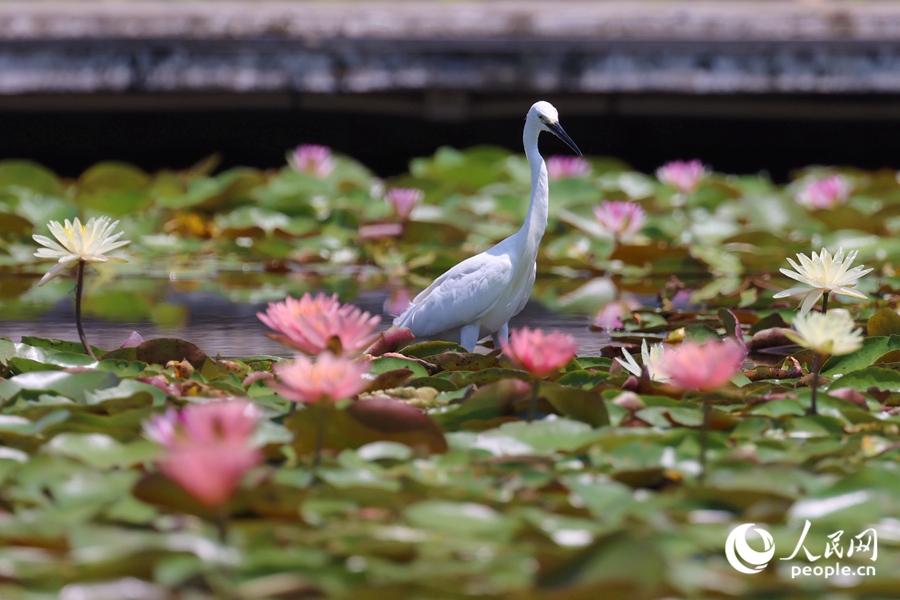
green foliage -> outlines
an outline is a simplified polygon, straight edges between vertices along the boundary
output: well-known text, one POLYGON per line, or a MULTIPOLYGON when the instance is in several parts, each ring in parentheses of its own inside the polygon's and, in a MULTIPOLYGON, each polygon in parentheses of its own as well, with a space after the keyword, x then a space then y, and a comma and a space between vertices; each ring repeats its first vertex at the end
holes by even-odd
MULTIPOLYGON (((372 380, 360 399, 327 406, 292 407, 253 372, 271 373, 276 357, 211 358, 189 341, 163 338, 86 357, 79 344, 27 336, 19 343, 0 338, 0 597, 33 600, 55 597, 252 598, 715 598, 886 597, 897 589, 898 462, 900 457, 900 338, 896 310, 900 185, 893 174, 843 170, 855 189, 847 203, 830 210, 808 210, 793 199, 806 180, 833 172, 811 170, 784 187, 765 177, 711 174, 694 194, 680 195, 614 159, 593 158, 590 176, 550 182, 551 216, 539 259, 535 296, 550 308, 589 313, 621 294, 644 298, 650 306, 632 311, 599 356, 582 356, 538 384, 497 353, 468 354, 455 344, 427 341, 369 361, 372 380), (235 396, 250 397, 266 417, 255 438, 266 456, 219 514, 195 500, 153 466, 161 450, 142 433, 142 423, 163 410, 235 396), (849 306, 868 334, 862 349, 824 362, 818 416, 808 416, 811 355, 786 344, 782 336, 798 300, 773 306, 771 289, 788 287, 786 256, 820 249, 858 248, 861 261, 880 269, 859 286, 879 303, 849 306), (627 375, 613 359, 625 345, 639 361, 641 341, 707 340, 728 336, 777 356, 704 397, 627 375), (885 529, 874 576, 856 580, 792 579, 789 567, 811 564, 801 555, 787 561, 807 518, 812 522, 806 546, 821 555, 830 534, 843 529, 845 541, 873 524, 885 529), (727 566, 723 548, 729 532, 741 523, 760 523, 776 540, 775 556, 764 573, 744 576, 727 566), (603 199, 638 200, 649 216, 641 233, 616 241, 593 220, 592 207, 603 199), (697 481, 703 414, 708 414, 708 478, 697 481), (318 470, 310 465, 322 422, 324 457, 318 470), (692 309, 674 296, 683 283, 691 290, 692 309), (216 522, 227 519, 228 540, 220 541, 216 522), (524 421, 533 398, 539 419, 524 421)), ((496 147, 446 149, 411 163, 410 172, 382 183, 354 160, 338 155, 333 173, 322 179, 292 170, 235 168, 216 174, 214 156, 188 171, 147 173, 125 163, 105 162, 68 181, 29 161, 0 161, 0 301, 6 318, 33 319, 71 294, 71 281, 34 286, 46 266, 34 260, 32 233, 47 235, 47 220, 108 214, 120 217, 131 263, 99 267, 84 300, 87 314, 170 327, 182 325, 190 315, 158 285, 132 276, 147 272, 240 302, 262 302, 326 288, 350 299, 370 275, 420 289, 433 275, 517 230, 527 209, 529 169, 522 157, 496 147), (401 225, 380 195, 382 186, 421 187, 425 202, 401 225), (360 226, 403 225, 398 235, 365 237, 360 226), (321 278, 284 277, 301 270, 321 278)), ((868 556, 844 556, 841 564, 866 565, 868 556)))

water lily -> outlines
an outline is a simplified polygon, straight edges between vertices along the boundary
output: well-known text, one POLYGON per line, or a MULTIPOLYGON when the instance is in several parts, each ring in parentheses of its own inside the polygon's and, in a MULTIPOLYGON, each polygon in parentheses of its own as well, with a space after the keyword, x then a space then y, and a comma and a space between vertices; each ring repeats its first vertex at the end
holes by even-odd
POLYGON ((521 329, 511 331, 508 343, 503 346, 503 353, 516 367, 528 371, 533 377, 531 398, 529 404, 527 420, 531 421, 535 418, 539 386, 539 380, 550 373, 558 370, 568 363, 576 354, 578 345, 572 336, 556 331, 546 335, 541 329, 530 330, 527 326, 521 329))
POLYGON ((584 177, 591 173, 591 165, 587 160, 581 157, 575 156, 554 155, 547 158, 546 163, 549 179, 556 180, 584 177))
POLYGON ((687 341, 676 347, 669 347, 665 349, 659 372, 668 378, 671 384, 681 389, 705 392, 715 390, 726 384, 740 371, 746 351, 731 340, 722 341, 714 340, 703 343, 687 341))
POLYGON ((393 316, 399 316, 408 308, 414 296, 407 287, 400 287, 393 290, 385 300, 383 306, 384 313, 393 316))
POLYGON ((593 319, 592 324, 594 327, 602 329, 620 329, 625 326, 621 318, 631 315, 632 311, 640 307, 640 303, 633 299, 621 299, 614 300, 604 305, 593 319))
MULTIPOLYGON (((354 398, 369 385, 369 381, 362 377, 368 372, 368 365, 362 362, 324 352, 314 361, 302 355, 297 355, 293 361, 277 364, 273 369, 280 382, 270 384, 281 396, 293 402, 314 405, 354 398)), ((327 414, 326 406, 313 406, 312 410, 318 410, 319 418, 314 456, 312 465, 314 469, 318 467, 324 442, 327 414)))
MULTIPOLYGON (((641 354, 643 367, 647 369, 648 376, 650 380, 662 383, 668 383, 671 379, 662 372, 665 353, 663 344, 659 343, 649 347, 645 338, 641 346, 641 354)), ((633 356, 629 353, 627 349, 622 348, 622 352, 624 356, 624 360, 617 357, 615 360, 626 370, 637 377, 642 377, 642 366, 637 363, 633 356)))
POLYGON ((824 247, 819 255, 813 252, 811 258, 801 253, 796 254, 800 266, 788 257, 788 260, 795 272, 781 267, 780 272, 804 285, 784 290, 775 294, 773 298, 781 298, 798 295, 806 295, 800 307, 800 316, 805 315, 823 294, 833 293, 867 300, 867 296, 855 289, 858 279, 874 269, 864 269, 864 265, 849 268, 857 255, 857 251, 852 251, 845 258, 842 247, 833 257, 824 247))
POLYGON ((794 318, 792 325, 797 332, 786 330, 784 335, 803 347, 809 348, 822 355, 841 355, 850 353, 862 347, 863 339, 862 330, 858 328, 847 310, 841 309, 833 309, 826 313, 811 312, 805 315, 799 315, 794 318))
POLYGON ((618 200, 614 201, 605 200, 600 204, 593 207, 594 214, 599 223, 611 234, 617 239, 625 235, 632 235, 640 231, 646 219, 646 213, 638 202, 618 200))
POLYGON ((35 252, 35 257, 57 259, 57 264, 43 276, 38 285, 39 287, 54 277, 66 267, 78 265, 77 282, 75 296, 75 314, 77 331, 87 354, 92 358, 96 358, 86 338, 83 328, 81 316, 81 302, 83 291, 84 268, 87 262, 127 262, 122 258, 106 256, 107 253, 130 243, 128 240, 117 241, 123 232, 113 233, 119 221, 110 222, 108 217, 90 218, 83 226, 77 217, 73 222, 66 220, 63 226, 57 221, 50 221, 48 227, 56 241, 42 235, 34 234, 33 239, 44 247, 35 252))
POLYGON ((546 335, 541 329, 530 330, 527 326, 521 329, 510 332, 508 344, 503 346, 503 353, 516 367, 528 371, 534 378, 541 378, 559 369, 568 363, 575 355, 578 345, 572 336, 556 331, 546 335))
POLYGON ((369 371, 366 363, 340 356, 336 356, 326 351, 314 361, 302 355, 296 355, 294 360, 277 364, 273 370, 281 381, 272 385, 279 394, 290 401, 308 404, 324 401, 335 401, 353 398, 370 384, 362 376, 369 371))
POLYGON ((845 203, 849 197, 852 187, 848 180, 838 174, 807 183, 795 197, 796 202, 812 209, 829 209, 839 204, 845 203))
POLYGON ((180 411, 170 407, 163 415, 155 415, 144 427, 146 436, 166 448, 165 457, 157 463, 160 470, 200 502, 210 507, 220 507, 230 498, 244 474, 262 461, 261 451, 250 442, 261 416, 256 406, 246 401, 234 400, 187 405, 180 411))
POLYGON ((38 234, 32 235, 35 241, 45 247, 39 249, 34 255, 40 258, 51 258, 57 260, 57 264, 43 276, 38 285, 42 285, 57 275, 66 267, 75 266, 75 262, 128 262, 122 258, 106 256, 106 253, 131 243, 127 240, 118 241, 124 232, 113 233, 119 221, 110 222, 110 218, 106 217, 91 218, 83 226, 77 216, 72 223, 66 219, 64 225, 56 221, 50 221, 48 227, 56 240, 38 234))
POLYGON ((293 151, 287 154, 287 160, 290 166, 295 170, 302 173, 308 173, 318 178, 322 179, 328 176, 334 170, 335 165, 331 149, 326 146, 311 144, 302 144, 293 151))
POLYGON ((424 196, 424 191, 414 188, 391 188, 385 193, 385 198, 388 203, 393 209, 396 215, 403 221, 407 220, 413 209, 420 204, 424 196))
POLYGON ((682 161, 678 160, 669 162, 658 168, 656 172, 657 178, 664 184, 675 189, 684 194, 690 193, 696 190, 707 172, 707 169, 699 159, 695 159, 690 161, 682 161))
MULTIPOLYGON (((697 391, 703 393, 719 389, 731 380, 741 369, 746 350, 732 340, 711 340, 704 343, 686 341, 675 347, 666 347, 660 370, 668 378, 670 384, 681 389, 697 391)), ((698 481, 703 482, 706 476, 709 412, 709 405, 705 396, 701 396, 703 411, 703 419, 700 434, 700 460, 701 470, 698 481)))
POLYGON ((282 302, 270 302, 265 313, 257 313, 257 317, 266 325, 277 332, 268 336, 292 348, 311 355, 319 354, 326 350, 338 353, 352 354, 363 350, 374 341, 373 331, 380 323, 380 317, 371 315, 350 304, 339 304, 336 294, 330 297, 322 293, 314 297, 307 293, 299 300, 289 297, 282 302))
POLYGON ((830 355, 841 355, 850 353, 862 347, 863 338, 861 329, 857 328, 849 312, 843 309, 833 309, 825 313, 814 312, 796 316, 792 324, 796 332, 787 330, 784 335, 800 345, 812 349, 815 353, 810 370, 812 375, 811 386, 811 398, 809 414, 813 415, 817 414, 817 392, 819 376, 824 359, 830 355))

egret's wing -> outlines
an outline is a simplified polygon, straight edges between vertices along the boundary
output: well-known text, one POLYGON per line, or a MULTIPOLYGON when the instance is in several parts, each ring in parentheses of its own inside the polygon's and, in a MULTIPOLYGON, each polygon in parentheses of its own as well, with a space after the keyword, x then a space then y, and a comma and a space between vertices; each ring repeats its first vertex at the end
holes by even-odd
POLYGON ((529 272, 528 279, 521 298, 512 316, 514 316, 523 310, 530 298, 531 293, 536 277, 536 264, 535 262, 533 269, 529 272))
POLYGON ((510 281, 513 269, 508 254, 495 255, 483 253, 466 260, 446 272, 415 298, 405 313, 393 321, 396 326, 409 327, 415 336, 428 336, 466 325, 476 321, 489 311, 501 296, 510 281))

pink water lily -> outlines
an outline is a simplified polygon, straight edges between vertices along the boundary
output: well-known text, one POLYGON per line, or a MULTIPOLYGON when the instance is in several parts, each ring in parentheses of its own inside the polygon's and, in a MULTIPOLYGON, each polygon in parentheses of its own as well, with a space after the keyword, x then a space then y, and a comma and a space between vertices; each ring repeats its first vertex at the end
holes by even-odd
POLYGON ((322 179, 328 176, 334 170, 335 165, 331 149, 326 146, 311 144, 303 144, 287 154, 287 160, 291 167, 295 170, 302 173, 308 173, 318 178, 322 179))
POLYGON ((293 361, 276 364, 273 370, 281 382, 270 384, 278 393, 290 401, 309 404, 324 401, 335 401, 354 398, 369 385, 369 381, 362 376, 369 371, 367 363, 324 352, 314 361, 302 355, 297 355, 293 361))
POLYGON ((510 332, 508 344, 503 346, 503 353, 517 367, 527 371, 536 378, 541 378, 563 367, 575 356, 578 346, 572 336, 556 331, 546 335, 541 329, 530 330, 527 326, 521 329, 510 332))
POLYGON ((235 400, 186 405, 181 411, 170 408, 162 415, 156 415, 143 426, 147 437, 166 448, 166 455, 157 463, 160 470, 200 502, 211 507, 220 506, 230 498, 246 471, 260 463, 262 459, 261 451, 251 444, 251 437, 259 422, 260 414, 256 406, 246 401, 235 400))
POLYGON ((852 187, 847 179, 839 175, 834 175, 808 183, 796 196, 795 200, 800 204, 812 209, 829 209, 848 200, 852 187))
POLYGON ((385 199, 392 208, 397 216, 404 221, 408 219, 411 213, 422 201, 424 197, 424 191, 414 188, 390 188, 385 195, 385 199))
POLYGON ((258 318, 269 327, 277 332, 268 336, 302 352, 313 355, 329 350, 333 352, 350 354, 362 351, 375 340, 374 331, 381 321, 380 317, 371 315, 350 304, 339 304, 336 294, 330 297, 322 293, 314 297, 307 293, 299 300, 289 297, 282 302, 270 302, 265 313, 257 313, 258 318))
POLYGON ((572 156, 555 155, 547 158, 546 162, 549 178, 552 180, 558 180, 583 177, 588 176, 591 172, 591 166, 589 162, 582 157, 572 156))
POLYGON ((407 287, 401 287, 392 291, 383 304, 383 311, 387 314, 393 316, 400 316, 409 306, 414 296, 407 287))
POLYGON ((594 318, 592 324, 594 327, 604 329, 620 329, 625 326, 622 320, 625 316, 630 316, 633 311, 640 307, 640 303, 633 299, 623 299, 619 300, 615 300, 604 305, 594 318))
POLYGON ((640 231, 646 219, 646 213, 638 202, 618 200, 613 201, 605 200, 600 204, 593 207, 594 216, 598 221, 609 233, 618 238, 624 235, 632 235, 640 231))
POLYGON ((707 170, 703 163, 698 158, 690 161, 682 161, 678 160, 669 162, 658 168, 656 172, 657 177, 663 184, 676 189, 680 192, 686 194, 695 191, 706 174, 707 170))
POLYGON ((681 389, 705 392, 718 389, 730 381, 740 371, 746 351, 731 340, 721 341, 714 340, 701 343, 687 340, 675 348, 666 346, 660 371, 668 378, 671 384, 681 389))

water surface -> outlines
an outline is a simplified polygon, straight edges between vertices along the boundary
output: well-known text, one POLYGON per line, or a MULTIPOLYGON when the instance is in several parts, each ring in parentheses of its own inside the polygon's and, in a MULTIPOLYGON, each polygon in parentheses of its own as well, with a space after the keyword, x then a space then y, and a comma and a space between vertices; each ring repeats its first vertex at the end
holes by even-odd
MULTIPOLYGON (((265 336, 270 331, 255 315, 266 308, 267 301, 240 302, 229 299, 226 294, 209 291, 186 291, 178 291, 187 287, 183 281, 177 285, 162 278, 153 282, 154 293, 149 292, 119 295, 116 306, 111 307, 113 318, 106 318, 101 314, 87 314, 84 320, 85 331, 90 343, 105 350, 119 347, 134 330, 145 339, 160 337, 177 337, 194 343, 211 356, 238 357, 266 354, 287 356, 292 351, 265 336), (126 304, 145 302, 180 307, 186 316, 178 326, 163 327, 150 318, 122 319, 120 315, 128 313, 126 304)), ((73 341, 78 341, 72 297, 70 292, 49 304, 18 299, 13 310, 3 310, 4 304, 0 300, 0 337, 8 337, 17 343, 24 336, 35 336, 73 341), (22 318, 22 313, 32 313, 26 318, 22 318)), ((523 311, 511 321, 511 328, 538 327, 548 331, 559 330, 574 336, 580 345, 579 355, 598 355, 601 348, 609 343, 609 336, 589 330, 589 318, 583 315, 571 316, 551 312, 537 302, 530 302, 523 311)), ((351 298, 341 297, 342 301, 351 303, 366 311, 382 316, 379 330, 387 329, 394 318, 383 309, 390 292, 383 289, 362 290, 351 298)), ((265 296, 271 299, 280 299, 286 296, 270 290, 265 296)), ((140 290, 140 281, 132 277, 130 284, 140 290)), ((93 294, 103 293, 96 289, 93 294)))

